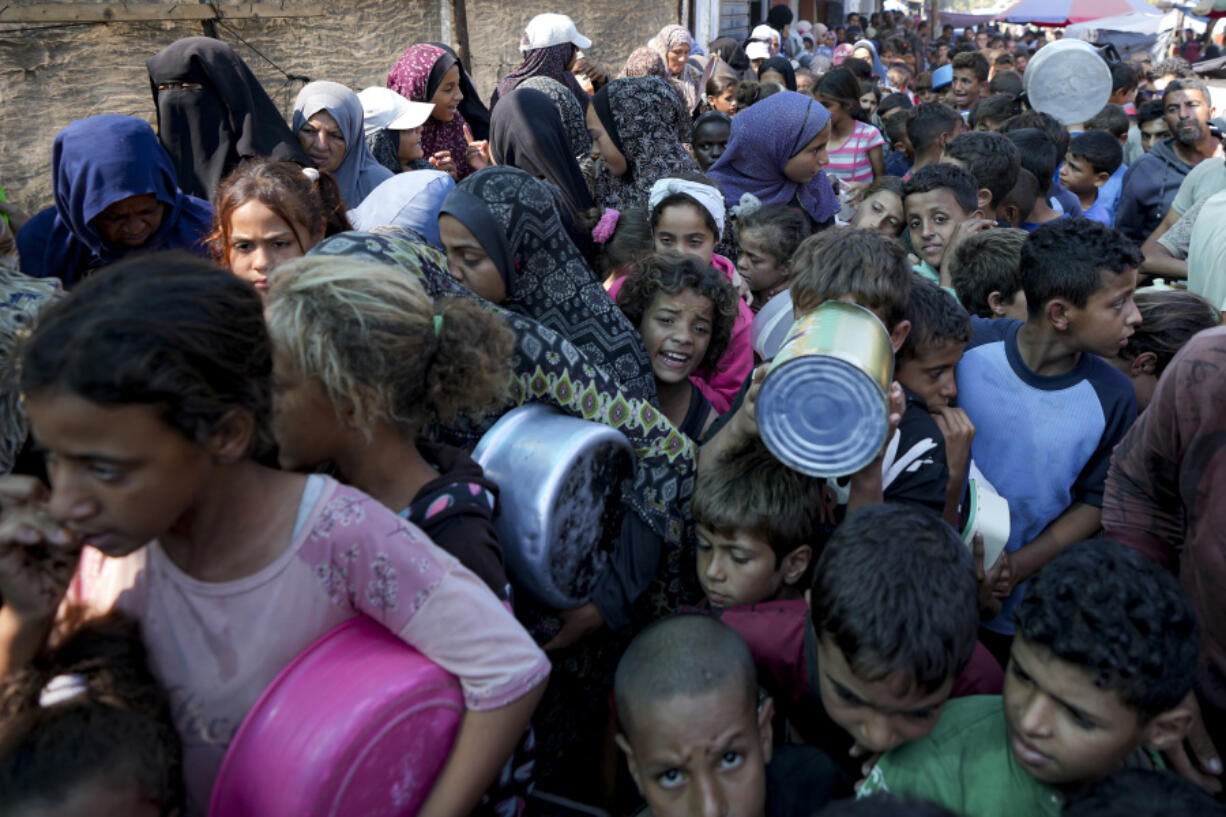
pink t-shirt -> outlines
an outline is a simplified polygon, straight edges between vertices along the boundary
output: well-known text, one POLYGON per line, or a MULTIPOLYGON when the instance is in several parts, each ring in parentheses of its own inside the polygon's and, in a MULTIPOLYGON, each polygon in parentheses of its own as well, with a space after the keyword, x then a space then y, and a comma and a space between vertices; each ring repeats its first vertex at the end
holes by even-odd
POLYGON ((869 154, 873 147, 883 147, 885 143, 880 131, 871 125, 856 120, 852 133, 841 147, 828 149, 829 163, 825 168, 826 173, 849 183, 873 181, 873 174, 869 154))
POLYGON ((68 598, 99 613, 116 607, 139 620, 153 670, 170 695, 175 723, 183 742, 189 815, 205 813, 213 782, 227 748, 247 712, 278 673, 310 644, 343 622, 362 614, 373 618, 459 679, 470 710, 494 709, 516 700, 549 674, 549 660, 484 582, 435 545, 416 527, 365 494, 317 474, 308 479, 291 545, 271 564, 246 578, 224 583, 200 582, 179 570, 155 541, 125 558, 110 558, 87 548, 68 598))

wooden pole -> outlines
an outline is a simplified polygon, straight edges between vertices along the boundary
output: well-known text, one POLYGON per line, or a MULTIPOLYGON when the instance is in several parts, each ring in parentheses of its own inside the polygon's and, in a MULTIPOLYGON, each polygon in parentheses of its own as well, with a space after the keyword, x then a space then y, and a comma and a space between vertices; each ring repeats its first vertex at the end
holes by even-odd
POLYGON ((929 22, 930 40, 935 40, 941 34, 940 11, 940 4, 939 0, 930 0, 929 7, 929 22))
MULTIPOLYGON (((218 39, 218 34, 215 19, 207 19, 202 21, 202 28, 205 36, 211 38, 218 39)), ((209 0, 198 0, 202 4, 209 5, 209 0)))
POLYGON ((469 47, 469 39, 466 10, 466 0, 451 0, 453 23, 454 46, 460 61, 466 70, 471 73, 475 70, 471 58, 469 47))

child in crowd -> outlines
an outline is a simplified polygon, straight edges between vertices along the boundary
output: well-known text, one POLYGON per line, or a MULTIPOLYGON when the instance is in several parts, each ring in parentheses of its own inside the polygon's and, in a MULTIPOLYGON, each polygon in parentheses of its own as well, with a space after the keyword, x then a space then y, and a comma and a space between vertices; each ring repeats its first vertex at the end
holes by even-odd
POLYGON ((884 122, 884 133, 890 148, 885 160, 885 171, 887 175, 902 178, 911 171, 914 157, 914 153, 908 137, 908 124, 914 116, 914 107, 903 109, 896 109, 899 113, 886 116, 884 122))
POLYGON ((633 275, 626 278, 617 296, 618 306, 640 333, 654 372, 660 409, 679 431, 698 441, 717 414, 699 389, 689 378, 696 369, 711 369, 724 354, 737 316, 738 295, 727 277, 712 267, 689 255, 657 254, 648 258, 633 275))
MULTIPOLYGON (((1103 131, 1112 135, 1120 143, 1123 157, 1131 127, 1131 120, 1123 107, 1117 104, 1108 104, 1097 114, 1085 122, 1084 127, 1086 131, 1103 131)), ((1112 224, 1122 191, 1123 178, 1129 167, 1122 159, 1119 166, 1104 185, 1098 191, 1100 200, 1105 208, 1112 224)))
POLYGON ((604 278, 604 285, 607 290, 634 269, 636 264, 654 252, 651 224, 645 211, 634 206, 622 212, 605 210, 600 223, 593 231, 593 238, 600 248, 598 256, 598 271, 604 278))
POLYGON ((51 490, 27 477, 3 478, 2 552, 26 554, 0 566, 4 639, 0 640, 0 666, 9 674, 31 663, 65 598, 95 615, 117 609, 140 621, 153 670, 170 694, 175 723, 183 742, 188 813, 204 813, 219 765, 243 717, 279 671, 318 638, 357 615, 367 615, 460 679, 467 706, 457 740, 423 810, 460 815, 471 811, 521 738, 550 673, 548 659, 484 582, 377 501, 324 475, 301 475, 267 468, 273 363, 262 303, 254 288, 208 262, 173 256, 149 256, 107 269, 44 312, 21 350, 21 387, 33 436, 46 451, 51 490))
POLYGON ((736 220, 736 228, 738 248, 737 269, 753 295, 753 311, 760 311, 773 297, 787 290, 790 283, 789 263, 798 246, 809 234, 809 219, 797 208, 785 205, 768 205, 753 209, 742 209, 736 220))
POLYGON ((1112 222, 1111 215, 1099 194, 1100 189, 1108 182, 1122 163, 1122 147, 1117 139, 1105 131, 1086 131, 1072 138, 1059 175, 1061 184, 1078 197, 1085 218, 1110 226, 1112 222))
POLYGON ((906 391, 909 402, 913 401, 931 414, 941 432, 943 447, 949 473, 944 519, 956 527, 967 471, 974 428, 963 410, 953 405, 957 395, 955 369, 972 334, 969 315, 952 294, 927 281, 917 279, 913 283, 908 314, 912 328, 896 356, 895 377, 906 391))
POLYGON ((1222 314, 1205 299, 1191 292, 1176 290, 1150 290, 1137 292, 1134 299, 1142 318, 1126 346, 1121 349, 1118 357, 1108 358, 1109 362, 1130 379, 1136 395, 1138 411, 1144 411, 1152 398, 1159 379, 1174 356, 1192 336, 1203 330, 1219 326, 1222 314))
POLYGON ((942 283, 942 272, 948 277, 948 271, 944 267, 949 250, 958 242, 959 225, 972 219, 980 219, 982 214, 978 206, 978 183, 968 171, 954 165, 942 163, 928 166, 915 173, 903 184, 903 200, 910 241, 920 259, 914 270, 934 283, 942 283))
POLYGON ((989 485, 1010 503, 1011 528, 1007 546, 1014 576, 1001 615, 986 623, 989 644, 1001 657, 1014 630, 1013 613, 1024 592, 1026 581, 1068 544, 1093 535, 1100 525, 1103 486, 1112 450, 1136 417, 1136 399, 1128 380, 1103 359, 1118 356, 1142 318, 1132 298, 1140 255, 1131 242, 1115 231, 1087 219, 1065 219, 1040 227, 1029 236, 1022 249, 1019 267, 1029 315, 1026 321, 974 319, 975 334, 957 368, 960 402, 976 429, 971 455, 989 485))
POLYGON ((1020 113, 1020 105, 1014 95, 999 93, 995 93, 977 101, 972 107, 968 115, 968 124, 971 130, 978 131, 999 132, 1004 122, 1020 113))
POLYGON ((997 224, 1002 227, 1021 229, 1029 222, 1039 197, 1038 182, 1033 173, 1022 166, 1018 172, 1017 182, 997 207, 997 224))
POLYGON ((903 183, 900 178, 893 176, 881 176, 865 189, 860 203, 850 223, 850 227, 870 230, 890 238, 897 238, 901 233, 905 224, 902 195, 903 183))
POLYGON ((695 120, 691 138, 693 155, 700 169, 705 172, 722 154, 726 147, 731 134, 731 116, 718 110, 705 112, 695 120))
POLYGON ((938 102, 929 102, 918 105, 913 116, 906 126, 907 137, 912 149, 914 159, 911 174, 926 166, 939 162, 945 146, 962 132, 963 121, 956 111, 948 106, 938 102))
POLYGON ((1040 226, 1064 217, 1067 213, 1055 211, 1051 206, 1048 198, 1058 161, 1057 149, 1043 131, 1036 128, 1028 128, 1009 131, 1006 135, 1017 147, 1020 153, 1022 168, 1030 172, 1037 184, 1036 196, 1033 205, 1019 226, 1024 230, 1033 231, 1040 226))
POLYGON ((1140 142, 1143 152, 1148 153, 1153 146, 1169 138, 1171 134, 1169 127, 1164 115, 1161 99, 1156 99, 1145 102, 1138 107, 1137 124, 1140 134, 1140 142))
POLYGON ((730 117, 735 115, 739 107, 738 98, 739 82, 735 74, 716 72, 707 80, 706 89, 706 103, 708 110, 721 112, 730 117))
POLYGON ((974 697, 951 702, 930 735, 884 755, 860 790, 862 796, 882 791, 928 799, 954 810, 983 817, 1038 817, 1059 815, 1066 796, 1077 793, 1123 765, 1162 768, 1157 752, 1177 746, 1192 724, 1193 713, 1186 702, 1195 674, 1198 630, 1192 608, 1174 576, 1128 548, 1108 540, 1094 540, 1069 547, 1037 575, 1017 611, 1018 633, 1012 647, 1003 696, 974 697))
POLYGON ((842 187, 866 183, 884 174, 883 139, 879 130, 868 123, 868 117, 861 105, 861 84, 848 68, 836 68, 822 77, 816 87, 815 96, 830 112, 830 134, 827 148, 829 163, 826 167, 826 174, 843 183, 842 187))
POLYGON ((829 537, 830 521, 823 481, 794 471, 778 461, 758 439, 751 439, 738 449, 726 453, 700 475, 694 490, 691 511, 697 534, 697 572, 709 607, 724 608, 801 598, 811 582, 812 568, 820 554, 819 544, 829 537))
POLYGON ((645 817, 691 817, 698 814, 731 817, 808 817, 840 791, 840 778, 831 761, 816 750, 774 746, 773 702, 759 693, 753 658, 736 631, 707 616, 677 615, 654 622, 635 637, 619 661, 614 679, 614 696, 620 731, 616 738, 640 794, 646 801, 645 817), (799 764, 784 755, 799 752, 804 756, 799 764))
MULTIPOLYGON (((1061 157, 1066 156, 1071 136, 1067 128, 1049 114, 1033 110, 1029 110, 1007 121, 1000 132, 1008 134, 1014 131, 1033 128, 1040 130, 1055 148, 1057 170, 1061 157)), ((1048 187, 1048 195, 1051 200, 1053 209, 1073 217, 1079 217, 1082 213, 1078 198, 1060 185, 1058 181, 1051 181, 1048 187)), ((1050 176, 1054 177, 1056 172, 1054 168, 1050 176)), ((1022 149, 1024 158, 1026 151, 1022 149)))
POLYGON ((430 422, 452 423, 461 415, 477 417, 508 405, 513 333, 499 318, 470 299, 441 299, 436 306, 419 282, 396 269, 370 262, 323 256, 294 261, 280 269, 267 298, 266 314, 273 351, 273 428, 280 464, 286 470, 312 473, 329 464, 340 478, 422 529, 438 545, 483 579, 500 598, 510 599, 500 543, 492 523, 497 488, 463 450, 421 439, 423 427, 430 422))
POLYGON ((42 814, 165 815, 180 815, 183 805, 182 748, 171 718, 169 698, 150 671, 138 625, 120 614, 114 613, 79 626, 61 643, 6 679, 0 701, 0 789, 4 793, 0 813, 7 816, 42 814))
POLYGON ((988 94, 990 66, 986 57, 978 51, 970 51, 958 54, 952 59, 953 72, 952 93, 957 108, 964 116, 968 115, 971 108, 981 97, 988 94))
POLYGON ((861 108, 867 120, 871 123, 876 112, 881 99, 881 93, 874 81, 861 81, 861 94, 859 99, 861 108))
POLYGON ((968 237, 956 247, 950 262, 950 276, 952 285, 961 304, 973 315, 986 319, 1007 318, 1024 321, 1027 317, 1026 298, 1022 285, 1019 268, 1021 251, 1028 234, 1025 230, 1010 228, 999 228, 982 232, 968 237))
POLYGON ((997 208, 1016 184, 1021 158, 1018 148, 1005 136, 992 132, 968 132, 960 135, 950 142, 943 153, 941 161, 957 165, 970 172, 978 184, 978 206, 985 219, 996 221, 997 208))
POLYGON ((268 291, 270 274, 281 264, 304 255, 325 237, 352 229, 345 213, 338 186, 329 172, 302 168, 294 163, 257 159, 243 164, 222 181, 215 195, 213 230, 209 238, 212 255, 215 261, 255 287, 263 295, 268 291))

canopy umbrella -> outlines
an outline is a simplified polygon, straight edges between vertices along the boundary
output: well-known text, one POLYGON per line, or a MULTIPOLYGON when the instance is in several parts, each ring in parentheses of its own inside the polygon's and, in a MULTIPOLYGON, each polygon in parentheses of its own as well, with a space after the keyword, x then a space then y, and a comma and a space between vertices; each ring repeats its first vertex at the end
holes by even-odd
POLYGON ((1200 16, 1213 18, 1226 17, 1226 0, 1201 0, 1192 10, 1193 13, 1200 16))
POLYGON ((997 17, 1011 23, 1027 23, 1040 26, 1062 27, 1107 17, 1135 12, 1162 14, 1145 0, 1021 0, 997 17))

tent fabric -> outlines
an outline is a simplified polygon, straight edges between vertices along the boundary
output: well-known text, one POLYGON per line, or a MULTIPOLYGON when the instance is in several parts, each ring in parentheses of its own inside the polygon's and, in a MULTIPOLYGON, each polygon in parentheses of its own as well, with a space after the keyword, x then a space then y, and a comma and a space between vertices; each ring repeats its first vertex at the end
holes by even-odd
POLYGON ((1162 14, 1145 0, 1021 0, 998 17, 1010 23, 1026 23, 1042 26, 1063 27, 1129 13, 1162 14))

